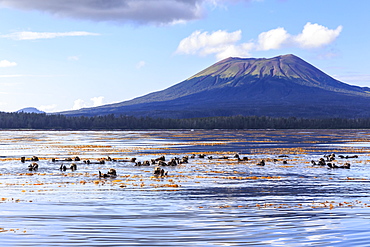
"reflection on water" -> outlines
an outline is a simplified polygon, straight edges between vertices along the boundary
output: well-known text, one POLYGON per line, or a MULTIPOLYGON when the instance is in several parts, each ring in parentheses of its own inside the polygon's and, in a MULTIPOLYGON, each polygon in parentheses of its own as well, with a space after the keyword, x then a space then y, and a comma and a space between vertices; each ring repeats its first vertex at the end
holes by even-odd
MULTIPOLYGON (((370 132, 363 130, 315 130, 311 131, 271 130, 229 131, 225 130, 205 131, 183 131, 45 131, 0 131, 0 201, 1 219, 0 228, 1 246, 242 246, 249 245, 274 246, 367 246, 370 241, 369 233, 370 203, 368 192, 370 188, 368 166, 369 159, 368 140, 370 132), (137 166, 133 163, 107 161, 103 164, 85 164, 83 160, 89 159, 93 161, 109 156, 115 159, 128 159, 134 157, 141 162, 165 155, 167 160, 193 154, 195 158, 190 158, 188 163, 163 168, 170 174, 165 177, 153 177, 154 166, 137 166), (348 155, 358 154, 358 159, 336 159, 336 164, 351 163, 351 169, 328 169, 324 167, 312 167, 310 161, 318 159, 329 153, 348 155), (60 162, 52 162, 51 158, 65 158, 79 156, 82 161, 77 161, 78 171, 59 171, 60 162), (28 171, 27 166, 32 162, 20 163, 20 156, 31 158, 34 154, 40 158, 38 171, 28 171), (106 172, 111 168, 117 169, 117 178, 98 178, 98 170, 106 172), (239 161, 233 157, 236 152, 242 157, 248 157, 248 161, 239 161), (266 159, 266 166, 255 165, 262 159, 266 159), (198 154, 205 154, 206 158, 200 158, 198 154)), ((63 161, 68 167, 72 162, 63 161)))

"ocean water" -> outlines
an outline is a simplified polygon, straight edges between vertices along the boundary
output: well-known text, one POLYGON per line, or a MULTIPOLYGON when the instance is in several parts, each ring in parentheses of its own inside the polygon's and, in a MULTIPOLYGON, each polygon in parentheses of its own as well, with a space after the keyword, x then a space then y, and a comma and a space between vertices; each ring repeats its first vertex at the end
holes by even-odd
POLYGON ((248 245, 265 246, 369 246, 370 240, 370 183, 369 163, 370 159, 370 130, 243 130, 237 131, 221 130, 111 131, 15 131, 0 131, 0 236, 1 246, 244 246, 248 245), (138 166, 131 162, 107 161, 108 156, 116 160, 128 160, 132 158, 142 162, 164 156, 167 163, 171 158, 189 156, 188 163, 160 167, 168 172, 168 176, 154 176, 153 172, 156 165, 138 166), (332 152, 337 156, 334 163, 340 166, 347 162, 351 164, 351 169, 330 169, 326 167, 312 166, 311 160, 317 161, 332 152), (117 178, 98 178, 99 171, 106 173, 113 167, 117 172, 117 178), (32 156, 39 156, 38 171, 28 171, 32 156), (78 166, 76 171, 59 169, 62 164, 69 167, 72 162, 78 166), (239 161, 233 156, 237 153, 248 160, 239 161), (76 156, 80 157, 81 161, 63 161, 76 156), (358 158, 340 158, 339 155, 351 157, 357 154, 358 158), (19 160, 22 155, 28 160, 24 163, 19 160), (265 159, 265 166, 256 165, 265 159), (102 159, 106 159, 104 165, 97 162, 102 159), (60 160, 53 163, 52 158, 60 160))

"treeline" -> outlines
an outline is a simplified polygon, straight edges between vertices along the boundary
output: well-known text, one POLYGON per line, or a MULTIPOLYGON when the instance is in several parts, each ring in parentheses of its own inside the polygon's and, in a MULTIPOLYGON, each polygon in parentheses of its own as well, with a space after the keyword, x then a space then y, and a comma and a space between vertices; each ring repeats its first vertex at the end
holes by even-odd
POLYGON ((350 119, 336 118, 314 119, 300 118, 290 117, 286 118, 280 117, 237 116, 225 117, 215 117, 182 119, 172 119, 126 116, 117 116, 111 115, 87 117, 83 116, 75 117, 70 117, 63 115, 54 115, 30 113, 10 113, 0 112, 0 129, 44 129, 67 130, 98 130, 127 129, 353 129, 370 128, 370 118, 350 119))

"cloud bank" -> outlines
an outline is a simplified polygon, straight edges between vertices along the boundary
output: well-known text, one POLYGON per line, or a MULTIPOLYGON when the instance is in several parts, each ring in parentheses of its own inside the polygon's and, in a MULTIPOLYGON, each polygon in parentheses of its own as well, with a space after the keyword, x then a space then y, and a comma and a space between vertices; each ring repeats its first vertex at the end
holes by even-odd
POLYGON ((22 32, 16 32, 9 34, 5 35, 1 35, 0 37, 4 38, 8 38, 16 40, 30 40, 45 39, 49 39, 61 37, 82 36, 96 36, 101 34, 96 33, 92 33, 83 31, 63 32, 36 32, 24 31, 22 32))
POLYGON ((122 23, 130 22, 142 24, 169 24, 200 19, 205 16, 207 6, 221 6, 228 3, 259 1, 261 0, 76 0, 0 0, 0 6, 20 9, 25 10, 36 10, 52 14, 59 17, 63 17, 96 21, 110 21, 122 23))
POLYGON ((202 15, 203 10, 201 6, 203 2, 207 2, 210 0, 122 0, 83 0, 81 1, 69 0, 0 0, 0 5, 7 7, 16 8, 26 10, 37 10, 53 14, 59 17, 67 17, 97 21, 135 22, 144 24, 149 23, 166 24, 178 21, 185 21, 199 19, 202 15))
POLYGON ((264 32, 259 35, 257 40, 244 43, 239 43, 242 37, 242 33, 241 30, 230 32, 219 30, 212 33, 197 31, 193 32, 190 36, 181 40, 176 51, 177 54, 189 54, 202 56, 211 55, 215 55, 219 59, 235 56, 246 57, 250 56, 250 53, 254 51, 261 51, 274 50, 286 47, 297 47, 305 49, 310 49, 323 47, 330 44, 336 40, 342 30, 342 26, 339 26, 335 29, 330 29, 321 25, 308 22, 303 28, 302 32, 297 35, 290 35, 285 29, 281 27, 264 32))

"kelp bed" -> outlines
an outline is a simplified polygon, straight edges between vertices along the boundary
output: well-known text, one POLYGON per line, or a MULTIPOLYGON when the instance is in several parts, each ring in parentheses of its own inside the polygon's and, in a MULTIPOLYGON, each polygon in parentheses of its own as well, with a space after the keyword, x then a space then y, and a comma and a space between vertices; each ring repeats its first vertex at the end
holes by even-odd
MULTIPOLYGON (((368 197, 370 175, 367 168, 370 159, 369 150, 370 133, 366 130, 249 130, 238 131, 216 130, 210 131, 194 130, 170 131, 80 131, 70 132, 8 131, 0 132, 1 151, 0 164, 0 202, 4 220, 0 225, 0 234, 17 235, 25 238, 10 237, 8 244, 20 243, 31 244, 45 234, 57 244, 65 233, 71 234, 66 243, 78 245, 70 231, 79 222, 69 223, 70 217, 83 217, 88 211, 108 210, 110 214, 98 212, 95 227, 99 227, 99 222, 108 221, 111 226, 121 229, 122 225, 114 219, 129 214, 134 224, 131 230, 139 230, 146 224, 142 218, 154 220, 157 224, 149 231, 151 237, 145 237, 159 244, 160 236, 156 232, 158 228, 166 228, 176 232, 181 230, 196 235, 193 226, 185 226, 189 218, 208 229, 207 234, 216 234, 221 228, 211 231, 207 222, 217 222, 224 225, 223 229, 233 236, 237 244, 241 244, 247 237, 235 236, 219 219, 219 214, 241 220, 252 215, 255 223, 269 217, 287 220, 290 216, 275 216, 288 213, 312 220, 312 215, 325 214, 337 219, 338 215, 355 218, 360 221, 368 216, 370 201, 368 197), (108 157, 118 160, 135 158, 141 162, 165 156, 167 163, 171 158, 189 156, 188 163, 161 167, 169 173, 165 176, 154 176, 153 171, 156 164, 148 166, 138 166, 133 162, 108 161, 108 157), (351 163, 351 169, 330 169, 326 167, 312 166, 311 161, 335 152, 337 158, 333 162, 337 164, 351 163), (39 158, 37 171, 29 171, 28 166, 32 161, 20 162, 22 156, 30 158, 34 155, 39 158), (117 177, 99 178, 98 171, 106 172, 113 167, 117 172, 117 177), (68 167, 72 162, 78 166, 76 171, 60 171, 61 163, 68 167), (60 160, 79 156, 81 161, 63 161, 53 162, 52 157, 60 160), (340 159, 337 155, 358 155, 357 159, 340 159), (175 220, 177 228, 172 228, 170 223, 158 219, 175 220), (237 160, 235 153, 249 160, 237 160), (256 165, 263 159, 266 166, 256 165), (363 218, 358 215, 359 211, 367 216, 363 218), (184 213, 183 217, 178 218, 178 212, 184 213), (98 164, 99 160, 105 160, 104 164, 98 164), (50 223, 59 226, 49 228, 50 223), (157 217, 152 212, 161 213, 157 217), (75 208, 84 209, 83 213, 75 208)), ((95 237, 102 237, 101 232, 94 234, 84 228, 90 234, 83 242, 87 247, 97 244, 95 237)), ((217 241, 206 237, 197 240, 195 244, 228 242, 221 236, 217 241)), ((119 243, 109 239, 104 240, 104 244, 128 243, 114 233, 110 232, 119 243)), ((247 224, 229 223, 234 230, 245 231, 247 224)), ((269 223, 258 227, 266 234, 272 234, 268 229, 273 226, 269 223)), ((267 244, 262 237, 254 236, 258 244, 267 244)), ((287 244, 295 241, 288 236, 292 233, 286 230, 287 244)), ((303 227, 292 223, 295 231, 303 227)), ((130 241, 138 241, 144 237, 137 236, 130 241)), ((308 236, 304 235, 301 240, 308 241, 308 236)), ((193 244, 184 240, 181 245, 193 244)), ((161 240, 170 244, 171 239, 161 240)), ((179 231, 175 236, 182 239, 179 231)), ((316 239, 313 243, 322 243, 316 239)))

